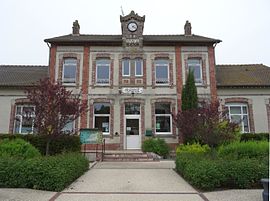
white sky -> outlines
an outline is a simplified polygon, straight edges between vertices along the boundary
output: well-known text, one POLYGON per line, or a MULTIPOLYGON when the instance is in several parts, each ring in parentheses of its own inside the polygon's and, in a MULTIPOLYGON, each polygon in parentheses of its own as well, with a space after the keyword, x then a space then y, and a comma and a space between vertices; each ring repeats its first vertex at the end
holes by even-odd
POLYGON ((132 9, 140 15, 145 15, 146 19, 144 29, 144 34, 183 34, 185 21, 188 20, 192 23, 192 32, 195 34, 223 40, 216 47, 216 64, 248 64, 261 63, 270 66, 270 0, 1 0, 0 5, 0 17, 1 21, 0 36, 0 64, 30 64, 47 65, 48 61, 49 49, 43 39, 69 34, 71 33, 73 20, 79 20, 81 34, 121 34, 120 15, 122 5, 125 15, 129 14, 132 9))

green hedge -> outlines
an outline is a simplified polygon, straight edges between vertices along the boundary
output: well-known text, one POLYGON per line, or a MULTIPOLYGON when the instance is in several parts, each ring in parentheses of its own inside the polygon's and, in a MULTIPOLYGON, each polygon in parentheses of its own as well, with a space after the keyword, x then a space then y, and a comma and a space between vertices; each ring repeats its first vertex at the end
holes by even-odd
POLYGON ((260 178, 268 178, 269 172, 269 146, 267 141, 254 142, 250 141, 251 142, 237 142, 219 147, 219 151, 212 150, 209 152, 202 152, 202 146, 198 150, 198 145, 185 145, 184 149, 189 151, 178 151, 176 158, 176 171, 182 175, 186 179, 194 186, 203 190, 213 190, 219 188, 257 188, 261 187, 260 178))
POLYGON ((241 136, 240 141, 249 141, 251 140, 256 141, 260 141, 264 140, 269 141, 269 133, 244 133, 239 136, 241 136))
MULTIPOLYGON (((81 149, 81 145, 79 136, 69 135, 60 135, 51 142, 50 144, 49 155, 53 155, 65 152, 79 152, 81 149)), ((0 140, 6 138, 12 139, 19 138, 23 139, 23 140, 27 141, 39 150, 42 155, 45 155, 46 151, 46 143, 49 136, 45 135, 36 135, 30 134, 26 135, 16 134, 0 134, 0 140)))
POLYGON ((143 152, 152 152, 164 157, 165 159, 169 154, 170 150, 169 146, 165 141, 164 139, 156 138, 151 138, 147 139, 143 142, 142 147, 143 152))
POLYGON ((30 188, 42 190, 55 191, 61 191, 69 185, 76 179, 80 176, 88 169, 89 163, 85 157, 78 153, 69 153, 55 156, 41 157, 30 159, 24 159, 14 160, 11 158, 0 158, 0 188, 30 188))
POLYGON ((22 139, 11 139, 13 140, 7 139, 2 139, 4 140, 0 140, 0 157, 9 157, 26 159, 29 158, 40 157, 41 155, 40 153, 34 146, 22 139))
POLYGON ((228 160, 218 159, 213 160, 205 156, 192 156, 189 154, 185 154, 177 154, 176 161, 176 171, 179 173, 193 185, 198 188, 204 190, 212 190, 220 188, 257 188, 261 187, 260 180, 262 178, 268 178, 269 173, 268 166, 268 157, 263 158, 263 160, 253 159, 228 160))
POLYGON ((236 142, 226 145, 220 146, 218 150, 218 156, 224 158, 238 159, 247 158, 254 158, 265 157, 269 155, 269 142, 267 141, 248 141, 244 142, 236 142))

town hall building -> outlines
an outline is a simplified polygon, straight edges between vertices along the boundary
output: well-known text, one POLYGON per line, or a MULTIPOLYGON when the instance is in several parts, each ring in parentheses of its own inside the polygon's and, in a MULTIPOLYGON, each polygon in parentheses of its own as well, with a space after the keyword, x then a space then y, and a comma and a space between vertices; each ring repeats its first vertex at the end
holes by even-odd
POLYGON ((49 66, 0 66, 0 99, 1 103, 0 110, 0 133, 33 133, 34 107, 25 100, 24 87, 30 86, 41 78, 48 77, 55 82, 59 81, 75 94, 79 94, 81 98, 88 106, 88 112, 80 117, 77 121, 69 124, 66 129, 77 131, 82 128, 97 128, 101 130, 106 141, 106 149, 118 150, 133 149, 140 149, 145 138, 153 136, 162 138, 174 148, 179 142, 178 130, 173 123, 172 115, 181 109, 181 94, 188 72, 192 70, 194 74, 198 95, 200 101, 213 101, 220 100, 221 108, 228 107, 230 121, 238 122, 242 132, 270 132, 270 68, 261 64, 233 65, 216 65, 215 54, 215 48, 221 40, 201 36, 192 34, 191 22, 186 21, 182 34, 176 35, 143 35, 145 17, 132 12, 125 16, 120 16, 121 30, 122 35, 89 35, 80 33, 80 26, 77 20, 73 23, 72 34, 46 39, 45 41, 50 47, 49 66), (27 110, 33 111, 33 118, 24 118, 24 113, 27 110))

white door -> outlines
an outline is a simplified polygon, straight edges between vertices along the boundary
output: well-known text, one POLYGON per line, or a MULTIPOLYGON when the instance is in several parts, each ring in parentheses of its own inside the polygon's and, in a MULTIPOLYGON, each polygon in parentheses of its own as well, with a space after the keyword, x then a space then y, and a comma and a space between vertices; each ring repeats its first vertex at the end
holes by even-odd
POLYGON ((125 127, 126 145, 126 149, 141 149, 141 143, 140 126, 140 118, 135 116, 126 116, 125 121, 125 127))

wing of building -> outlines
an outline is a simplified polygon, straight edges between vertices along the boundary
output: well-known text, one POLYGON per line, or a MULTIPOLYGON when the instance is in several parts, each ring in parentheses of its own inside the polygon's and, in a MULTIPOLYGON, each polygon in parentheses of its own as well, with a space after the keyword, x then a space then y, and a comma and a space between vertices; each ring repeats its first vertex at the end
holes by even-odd
POLYGON ((51 80, 60 81, 75 94, 81 93, 82 100, 88 104, 89 111, 76 122, 70 126, 77 130, 81 128, 98 128, 103 131, 108 149, 140 149, 145 137, 151 135, 163 138, 173 147, 179 142, 177 129, 172 121, 172 113, 176 113, 181 107, 181 93, 188 72, 191 68, 194 73, 198 94, 200 100, 215 100, 220 99, 221 104, 229 108, 229 116, 232 121, 238 121, 243 132, 269 132, 270 110, 270 68, 261 64, 247 65, 215 65, 215 47, 221 40, 201 36, 192 34, 191 23, 187 21, 183 30, 183 34, 175 35, 143 35, 145 16, 140 16, 132 11, 128 16, 120 16, 121 35, 91 35, 81 34, 78 21, 73 22, 72 34, 46 39, 44 40, 50 47, 50 57, 48 66, 0 66, 0 96, 1 104, 0 111, 1 115, 0 128, 0 133, 22 133, 33 132, 32 121, 25 121, 23 114, 24 110, 33 107, 28 103, 23 101, 25 97, 23 87, 33 84, 41 78, 49 76, 51 80))

